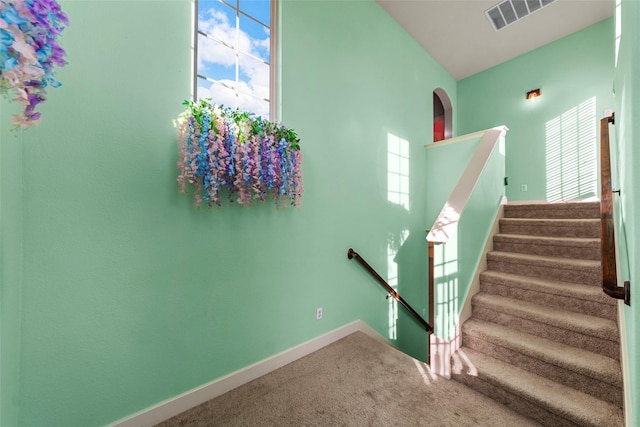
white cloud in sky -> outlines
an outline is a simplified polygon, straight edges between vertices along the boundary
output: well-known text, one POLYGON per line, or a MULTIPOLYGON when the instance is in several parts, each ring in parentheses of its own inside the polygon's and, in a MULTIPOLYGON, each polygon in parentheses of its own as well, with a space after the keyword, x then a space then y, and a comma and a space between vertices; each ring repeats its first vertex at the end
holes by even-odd
MULTIPOLYGON (((240 94, 238 105, 235 95, 228 89, 215 85, 208 87, 203 86, 203 81, 198 82, 198 98, 211 98, 214 102, 234 108, 238 106, 242 109, 268 118, 268 103, 262 100, 269 97, 269 66, 262 61, 240 54, 237 58, 240 70, 240 82, 236 83, 214 75, 208 77, 225 82, 228 86, 236 87, 238 91, 252 94, 260 99, 240 94)), ((199 29, 215 38, 224 42, 238 50, 258 57, 262 56, 260 52, 268 51, 270 43, 269 37, 265 30, 264 38, 253 37, 241 29, 236 33, 235 23, 230 23, 227 15, 221 11, 212 8, 199 15, 199 29)), ((236 60, 236 54, 234 50, 200 35, 198 43, 198 66, 200 70, 210 65, 229 67, 235 66, 236 60)))
MULTIPOLYGON (((241 110, 251 112, 258 116, 269 119, 269 103, 262 99, 258 99, 252 96, 245 95, 242 93, 236 96, 235 92, 220 85, 207 82, 200 80, 198 86, 198 97, 201 99, 211 98, 217 104, 233 108, 239 107, 241 110)), ((236 86, 240 92, 251 93, 251 88, 244 82, 240 82, 237 86, 234 81, 224 80, 220 81, 231 87, 236 86)))

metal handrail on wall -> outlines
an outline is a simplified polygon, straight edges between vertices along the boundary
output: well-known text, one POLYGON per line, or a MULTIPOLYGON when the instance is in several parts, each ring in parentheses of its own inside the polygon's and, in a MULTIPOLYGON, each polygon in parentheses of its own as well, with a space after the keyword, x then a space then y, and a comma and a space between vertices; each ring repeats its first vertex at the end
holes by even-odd
MULTIPOLYGON (((613 197, 611 167, 610 155, 609 124, 615 124, 614 116, 613 114, 600 120, 601 193, 600 203, 601 217, 601 252, 602 274, 602 286, 604 293, 614 298, 624 300, 625 304, 630 305, 630 281, 625 281, 623 286, 618 286, 617 277, 616 261, 615 238, 615 230, 613 216, 613 197)), ((619 193, 619 189, 615 192, 619 193)))
POLYGON ((347 254, 348 259, 352 259, 355 258, 383 287, 394 298, 424 327, 427 332, 433 332, 433 327, 427 322, 403 299, 400 294, 389 285, 358 253, 351 248, 349 248, 347 254))

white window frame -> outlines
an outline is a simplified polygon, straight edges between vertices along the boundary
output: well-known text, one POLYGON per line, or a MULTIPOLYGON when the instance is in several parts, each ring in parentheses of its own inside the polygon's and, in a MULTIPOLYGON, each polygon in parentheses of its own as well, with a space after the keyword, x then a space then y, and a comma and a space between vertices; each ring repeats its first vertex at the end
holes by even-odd
MULTIPOLYGON (((278 0, 269 0, 270 4, 269 38, 270 42, 269 50, 269 99, 267 100, 269 104, 269 115, 268 119, 271 121, 277 121, 277 87, 276 83, 277 77, 277 61, 278 55, 277 46, 278 32, 277 28, 278 20, 278 0)), ((216 42, 226 45, 224 42, 215 39, 204 33, 199 31, 198 24, 198 15, 199 9, 198 0, 193 0, 193 46, 192 101, 198 100, 197 90, 199 78, 204 78, 208 81, 217 84, 214 80, 205 76, 198 75, 198 39, 200 34, 211 39, 216 42)), ((260 24, 265 24, 245 12, 238 10, 230 1, 220 0, 219 1, 235 10, 237 14, 241 14, 246 17, 260 24)), ((263 60, 240 50, 241 54, 263 61, 263 60)), ((244 92, 239 92, 232 88, 228 88, 237 94, 244 92)))

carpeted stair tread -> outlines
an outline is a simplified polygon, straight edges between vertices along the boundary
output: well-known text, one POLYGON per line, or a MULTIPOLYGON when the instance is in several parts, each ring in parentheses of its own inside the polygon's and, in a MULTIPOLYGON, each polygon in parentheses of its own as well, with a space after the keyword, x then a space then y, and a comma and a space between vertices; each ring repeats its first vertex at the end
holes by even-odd
POLYGON ((542 202, 507 203, 499 222, 499 232, 493 235, 493 250, 486 255, 487 270, 480 274, 480 291, 471 298, 472 317, 461 325, 461 348, 451 357, 453 378, 497 400, 506 406, 547 426, 557 427, 608 426, 624 426, 623 408, 624 400, 622 373, 620 367, 620 340, 617 322, 617 303, 603 293, 600 251, 601 218, 599 201, 542 202))
POLYGON ((505 257, 512 260, 522 262, 527 262, 531 263, 538 262, 561 266, 567 266, 569 267, 574 266, 578 268, 591 268, 596 266, 600 266, 600 262, 592 260, 568 259, 559 259, 556 257, 549 257, 537 255, 523 254, 498 251, 492 251, 487 254, 492 258, 501 257, 505 257))
POLYGON ((515 204, 513 203, 505 205, 504 210, 505 217, 538 218, 600 218, 600 202, 573 202, 551 203, 528 203, 524 204, 520 203, 515 204))
MULTIPOLYGON (((535 405, 540 408, 553 414, 565 421, 547 422, 546 425, 573 425, 595 427, 623 426, 624 422, 622 410, 616 406, 574 389, 526 371, 466 347, 461 347, 453 357, 454 363, 453 375, 458 377, 463 376, 468 380, 459 379, 474 388, 474 382, 481 381, 486 382, 535 405)), ((539 413, 530 413, 530 417, 536 419, 539 413)), ((482 388, 479 384, 475 389, 482 388)))
POLYGON ((480 274, 480 278, 496 283, 514 286, 520 287, 560 296, 564 296, 614 305, 615 305, 615 300, 605 294, 601 288, 592 286, 555 280, 538 278, 503 272, 489 270, 485 270, 480 274))
POLYGON ((515 234, 496 234, 494 237, 494 246, 496 251, 512 251, 520 253, 527 253, 535 255, 551 255, 566 258, 572 258, 596 260, 600 260, 600 240, 596 238, 556 237, 515 234))
POLYGON ((544 306, 510 298, 482 293, 477 293, 472 300, 473 307, 479 307, 540 323, 595 337, 614 342, 619 342, 617 325, 615 321, 598 317, 568 311, 557 308, 544 306))
POLYGON ((538 304, 557 307, 580 313, 588 313, 594 316, 602 317, 612 320, 617 320, 617 305, 615 300, 605 294, 600 287, 594 286, 526 276, 516 274, 490 270, 486 270, 480 274, 480 289, 484 292, 511 298, 524 300, 538 304))
POLYGON ((517 218, 502 218, 499 220, 500 228, 500 232, 506 234, 514 234, 548 236, 569 237, 600 238, 600 219, 565 219, 517 218))
POLYGON ((542 236, 521 235, 503 234, 496 234, 495 237, 502 240, 524 240, 529 243, 550 244, 555 243, 562 244, 566 246, 575 246, 592 245, 597 242, 599 243, 599 239, 595 238, 582 238, 564 237, 542 236))
POLYGON ((554 278, 568 282, 581 283, 586 285, 601 286, 601 262, 592 260, 567 259, 563 258, 507 252, 496 251, 492 251, 487 254, 487 262, 489 270, 494 270, 503 271, 509 273, 515 273, 533 277, 550 278, 554 278))
POLYGON ((472 335, 537 359, 541 361, 614 386, 622 387, 623 383, 619 362, 608 357, 561 343, 550 340, 489 322, 476 319, 471 319, 463 324, 463 333, 472 335))

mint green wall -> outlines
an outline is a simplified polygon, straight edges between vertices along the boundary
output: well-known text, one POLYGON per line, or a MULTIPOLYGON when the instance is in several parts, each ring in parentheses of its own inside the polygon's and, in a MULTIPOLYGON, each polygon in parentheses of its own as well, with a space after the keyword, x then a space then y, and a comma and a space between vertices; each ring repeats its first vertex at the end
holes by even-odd
MULTIPOLYGON (((345 2, 281 2, 282 56, 282 120, 302 137, 306 191, 301 209, 278 210, 271 205, 194 210, 191 197, 177 193, 177 145, 173 123, 190 91, 190 4, 186 1, 61 1, 71 22, 62 39, 70 63, 57 74, 64 86, 49 93, 40 127, 22 132, 18 140, 7 138, 3 125, 1 157, 2 285, 2 417, 24 426, 105 425, 360 318, 418 357, 426 351, 426 334, 403 314, 391 322, 384 291, 345 252, 353 246, 387 277, 388 245, 406 229, 408 249, 390 262, 399 264, 399 289, 426 317, 426 244, 424 240, 424 144, 431 140, 432 90, 443 86, 456 104, 456 82, 373 1, 345 2), (389 132, 410 142, 410 211, 387 203, 387 141, 389 132), (315 321, 315 307, 324 307, 324 320, 315 321), (21 260, 5 254, 6 247, 21 255, 21 260)), ((0 119, 5 124, 10 118, 4 103, 0 119)))
MULTIPOLYGON (((180 103, 189 89, 189 27, 189 4, 171 2, 62 2, 71 22, 62 39, 70 64, 57 74, 64 86, 50 92, 49 100, 42 107, 43 121, 40 127, 22 132, 22 141, 1 140, 20 148, 23 157, 14 159, 22 173, 8 177, 8 185, 21 185, 22 249, 21 281, 10 281, 5 287, 20 294, 20 365, 18 391, 19 425, 101 425, 178 393, 221 371, 214 363, 216 343, 207 332, 216 325, 205 321, 204 305, 212 303, 211 290, 203 289, 209 269, 202 268, 195 274, 184 270, 206 265, 200 258, 205 246, 193 232, 195 219, 187 230, 183 226, 193 214, 174 191, 175 134, 171 121, 180 111, 180 103), (190 256, 192 264, 181 260, 190 256)), ((20 225, 2 222, 3 232, 20 225)), ((4 258, 2 267, 14 268, 16 264, 4 258)), ((2 202, 17 195, 3 192, 2 202)), ((0 118, 6 124, 10 118, 3 112, 0 118)))
MULTIPOLYGON (((323 276, 339 288, 327 291, 311 286, 307 291, 311 301, 331 300, 331 311, 342 318, 336 325, 353 318, 362 318, 384 335, 389 336, 390 322, 383 291, 355 262, 342 263, 347 247, 352 247, 386 278, 389 259, 398 261, 399 291, 415 309, 426 317, 426 247, 424 218, 425 144, 432 140, 432 91, 439 86, 445 88, 455 104, 456 89, 454 80, 374 2, 282 1, 282 108, 284 122, 297 130, 303 139, 305 185, 306 191, 303 209, 297 214, 302 226, 296 233, 311 246, 299 262, 309 262, 305 276, 323 276), (408 211, 387 201, 387 141, 389 133, 409 142, 410 170, 410 205, 408 211), (397 257, 387 255, 389 242, 396 240, 403 230, 409 234, 397 257), (362 304, 361 312, 352 312, 355 300, 362 304)), ((427 349, 427 335, 400 310, 397 344, 416 357, 425 358, 427 349)))
MULTIPOLYGON (((10 132, 11 124, 3 120, 0 124, 0 289, 0 425, 5 426, 17 425, 18 409, 18 393, 20 358, 20 316, 21 250, 21 172, 22 134, 10 132)), ((2 117, 7 117, 18 111, 17 107, 8 103, 4 98, 0 98, 0 110, 2 117)))
POLYGON ((629 268, 630 277, 622 277, 631 281, 631 306, 622 306, 625 319, 631 399, 631 418, 631 426, 640 425, 640 385, 637 380, 640 376, 640 341, 638 337, 640 333, 640 294, 638 286, 640 282, 640 267, 637 261, 640 256, 640 218, 638 214, 640 199, 636 188, 640 182, 640 152, 638 145, 640 138, 640 122, 638 118, 640 111, 638 101, 640 97, 640 45, 636 42, 640 36, 640 1, 622 0, 621 40, 619 58, 615 73, 615 100, 616 122, 615 126, 616 140, 613 150, 617 155, 618 163, 612 167, 618 172, 618 184, 621 189, 620 204, 625 222, 618 227, 617 234, 626 233, 626 239, 628 244, 629 268))
POLYGON ((508 200, 544 200, 546 196, 545 124, 563 113, 596 96, 596 118, 602 117, 604 109, 612 107, 613 19, 607 19, 571 35, 460 81, 458 85, 458 110, 460 135, 505 124, 510 130, 508 135, 506 172, 509 179, 507 194, 508 200), (531 103, 525 100, 526 91, 541 87, 543 96, 531 103), (528 186, 528 192, 520 192, 522 183, 528 186))
POLYGON ((427 228, 431 227, 437 218, 448 199, 482 139, 482 135, 474 137, 467 137, 454 143, 442 143, 434 144, 426 150, 426 165, 427 173, 429 178, 425 186, 425 190, 428 202, 426 212, 426 222, 427 228))

